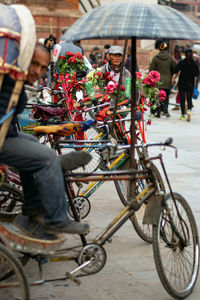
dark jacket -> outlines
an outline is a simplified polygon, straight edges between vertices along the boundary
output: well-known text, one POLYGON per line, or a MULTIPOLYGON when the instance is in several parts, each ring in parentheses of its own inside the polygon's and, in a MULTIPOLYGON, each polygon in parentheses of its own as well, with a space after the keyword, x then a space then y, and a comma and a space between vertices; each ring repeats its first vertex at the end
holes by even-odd
MULTIPOLYGON (((14 87, 15 81, 8 75, 4 75, 4 79, 2 85, 0 93, 0 120, 5 114, 6 116, 6 111, 12 92, 14 87)), ((18 103, 16 108, 14 114, 12 121, 7 134, 7 137, 11 137, 17 136, 17 129, 16 125, 17 119, 17 114, 21 113, 24 109, 27 101, 27 98, 25 93, 24 86, 20 95, 18 103)))
POLYGON ((178 63, 174 70, 174 74, 175 73, 181 72, 180 73, 178 81, 178 86, 181 87, 185 88, 194 86, 195 78, 195 77, 199 75, 199 68, 197 62, 194 61, 194 60, 190 63, 188 63, 187 59, 184 59, 178 63))
POLYGON ((160 88, 166 89, 170 89, 171 88, 172 76, 174 67, 175 69, 176 63, 176 62, 172 56, 166 51, 160 51, 158 55, 154 56, 150 64, 150 71, 155 70, 153 71, 158 71, 160 74, 160 81, 161 83, 160 88))
MULTIPOLYGON (((125 63, 124 66, 131 74, 131 64, 132 58, 131 60, 131 56, 130 54, 127 58, 125 63)), ((139 68, 137 62, 136 63, 136 72, 139 72, 139 68)))

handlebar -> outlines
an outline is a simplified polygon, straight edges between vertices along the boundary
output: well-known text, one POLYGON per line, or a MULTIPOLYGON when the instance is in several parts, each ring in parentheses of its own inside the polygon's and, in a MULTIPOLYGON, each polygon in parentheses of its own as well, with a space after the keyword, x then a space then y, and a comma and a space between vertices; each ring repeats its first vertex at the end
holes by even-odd
MULTIPOLYGON (((135 147, 136 148, 142 148, 147 150, 148 147, 159 146, 167 147, 171 147, 171 148, 175 149, 175 156, 177 159, 177 149, 176 147, 172 145, 173 139, 170 137, 163 142, 156 143, 152 143, 140 145, 136 144, 135 147)), ((115 151, 120 150, 125 150, 130 149, 130 145, 117 145, 117 144, 110 141, 110 142, 105 144, 99 148, 99 151, 102 152, 108 148, 109 149, 111 149, 115 151)))

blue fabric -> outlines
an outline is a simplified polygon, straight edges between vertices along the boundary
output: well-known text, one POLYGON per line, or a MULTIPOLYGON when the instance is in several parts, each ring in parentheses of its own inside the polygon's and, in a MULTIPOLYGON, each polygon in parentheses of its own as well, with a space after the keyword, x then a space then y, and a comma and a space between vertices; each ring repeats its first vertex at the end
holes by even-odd
POLYGON ((0 125, 4 123, 15 111, 15 109, 11 109, 9 113, 3 116, 0 120, 0 125))
POLYGON ((113 2, 98 7, 79 18, 61 38, 67 40, 76 40, 102 38, 112 38, 117 39, 134 37, 144 39, 156 39, 160 38, 198 40, 200 39, 200 27, 190 19, 178 11, 168 6, 153 4, 148 4, 120 2, 113 3, 113 2))
POLYGON ((92 127, 96 124, 96 120, 86 120, 88 121, 81 122, 82 126, 81 132, 83 132, 92 127))
POLYGON ((198 99, 199 93, 199 92, 196 86, 195 86, 193 90, 193 94, 192 98, 196 100, 198 99))
MULTIPOLYGON (((9 29, 12 31, 20 33, 21 32, 21 28, 18 17, 15 13, 14 9, 9 6, 1 4, 0 5, 0 13, 1 11, 0 20, 0 27, 9 29)), ((19 46, 14 39, 9 39, 8 44, 8 48, 7 53, 6 62, 10 64, 16 64, 15 60, 18 58, 19 52, 19 46)), ((0 57, 4 57, 5 42, 5 38, 1 36, 0 41, 0 57)))

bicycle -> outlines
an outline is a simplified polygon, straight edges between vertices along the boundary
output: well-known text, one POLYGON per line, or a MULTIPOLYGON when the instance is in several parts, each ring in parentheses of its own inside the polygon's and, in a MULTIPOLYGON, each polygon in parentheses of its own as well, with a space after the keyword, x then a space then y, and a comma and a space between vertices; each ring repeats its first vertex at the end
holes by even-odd
MULTIPOLYGON (((50 242, 32 239, 26 236, 21 236, 21 242, 18 238, 16 232, 11 230, 7 223, 1 219, 0 228, 0 232, 4 232, 7 237, 6 242, 18 251, 30 254, 32 251, 39 262, 40 269, 45 256, 51 261, 74 259, 80 265, 74 270, 67 273, 63 279, 69 278, 79 283, 78 277, 74 276, 75 272, 83 271, 77 276, 82 276, 85 274, 93 274, 101 270, 106 262, 106 253, 103 246, 109 241, 115 232, 145 203, 146 205, 144 217, 144 223, 153 225, 153 248, 155 264, 162 284, 165 289, 172 297, 182 299, 188 296, 192 291, 195 285, 197 279, 199 267, 199 244, 198 233, 195 220, 191 210, 186 202, 181 195, 172 192, 170 184, 163 162, 161 154, 155 157, 149 157, 147 149, 151 146, 165 146, 175 148, 174 146, 170 145, 171 139, 163 143, 148 144, 136 147, 142 147, 144 152, 144 161, 145 168, 141 170, 136 169, 119 171, 103 172, 104 178, 100 180, 98 174, 70 174, 66 181, 66 191, 69 200, 73 208, 73 199, 70 182, 81 182, 101 180, 128 180, 131 186, 132 182, 139 180, 145 179, 148 184, 137 196, 129 194, 128 204, 97 237, 90 242, 87 241, 85 236, 81 236, 82 244, 80 245, 61 250, 55 250, 52 243, 59 245, 63 242, 61 238, 50 242), (154 173, 152 169, 151 160, 159 160, 163 169, 169 189, 170 193, 167 195, 159 189, 154 173), (74 256, 62 256, 69 251, 73 251, 74 256), (174 267, 178 258, 178 268, 174 267), (166 251, 171 253, 167 257, 165 254, 166 251), (25 239, 27 244, 23 244, 25 239), (31 243, 31 248, 28 244, 31 243), (182 216, 184 212, 184 219, 182 216), (164 262, 168 259, 167 263, 164 262)), ((121 146, 121 148, 126 148, 129 146, 121 146)), ((32 253, 30 257, 34 257, 32 253)), ((109 148, 112 145, 108 144, 109 148)))

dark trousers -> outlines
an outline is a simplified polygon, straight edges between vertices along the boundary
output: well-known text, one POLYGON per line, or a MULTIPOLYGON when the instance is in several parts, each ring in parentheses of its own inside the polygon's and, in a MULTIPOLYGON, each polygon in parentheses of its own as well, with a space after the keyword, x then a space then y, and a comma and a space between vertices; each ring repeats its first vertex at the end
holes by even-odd
POLYGON ((165 113, 169 112, 168 111, 169 99, 170 89, 163 89, 166 93, 166 97, 164 101, 159 103, 160 105, 156 107, 158 108, 154 109, 151 109, 151 114, 155 114, 158 117, 160 117, 161 111, 165 113))
POLYGON ((67 214, 68 208, 68 203, 66 200, 64 182, 59 156, 50 148, 39 143, 35 137, 20 131, 18 137, 10 137, 6 139, 1 151, 0 152, 0 162, 16 168, 20 171, 20 175, 24 193, 24 198, 25 202, 23 208, 25 212, 32 211, 37 210, 41 207, 44 209, 44 218, 46 224, 52 223, 66 225, 69 219, 67 214))
POLYGON ((192 108, 192 98, 194 86, 190 85, 192 86, 179 87, 180 98, 181 110, 182 115, 186 114, 185 113, 185 99, 187 99, 187 106, 188 110, 191 110, 192 108))

